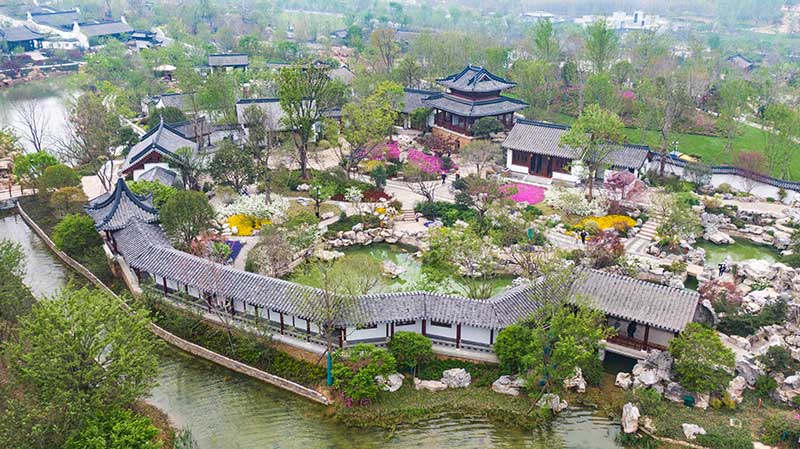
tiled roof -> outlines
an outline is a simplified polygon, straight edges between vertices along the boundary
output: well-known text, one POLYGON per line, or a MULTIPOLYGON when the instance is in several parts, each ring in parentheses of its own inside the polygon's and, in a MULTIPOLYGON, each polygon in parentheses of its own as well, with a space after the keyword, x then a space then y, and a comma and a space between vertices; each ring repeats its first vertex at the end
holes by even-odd
POLYGON ((152 129, 141 138, 140 142, 131 148, 121 168, 124 173, 126 171, 149 154, 154 151, 158 152, 175 160, 179 159, 176 153, 180 148, 189 148, 196 152, 198 147, 197 143, 189 140, 182 134, 168 125, 162 123, 152 129))
POLYGON ((408 88, 404 88, 404 106, 402 112, 408 114, 412 113, 415 110, 421 108, 427 108, 423 101, 425 99, 433 95, 439 94, 441 92, 435 91, 425 90, 408 88))
POLYGON ((191 94, 185 93, 167 93, 163 94, 150 97, 150 103, 156 103, 161 102, 164 107, 174 107, 184 111, 191 108, 191 94))
POLYGON ((132 32, 133 28, 125 22, 119 21, 111 21, 107 22, 87 23, 79 24, 81 33, 82 33, 88 37, 94 37, 114 35, 132 32))
POLYGON ((591 269, 584 278, 578 279, 574 287, 575 294, 585 296, 590 306, 604 311, 607 315, 675 332, 681 332, 686 325, 692 321, 699 302, 699 293, 690 290, 674 288, 634 279, 629 277, 591 269))
POLYGON ((341 66, 330 71, 328 76, 332 79, 338 80, 342 82, 346 85, 350 85, 356 77, 354 73, 346 66, 341 66))
POLYGON ((3 39, 9 42, 20 42, 40 39, 44 39, 46 35, 37 32, 25 26, 18 26, 16 27, 0 28, 0 39, 3 39))
POLYGON ((481 117, 505 114, 525 109, 529 105, 523 101, 503 96, 487 100, 473 101, 447 94, 439 93, 427 98, 422 101, 424 105, 431 108, 435 108, 465 117, 481 117))
POLYGON ((94 219, 96 228, 101 231, 113 231, 123 229, 131 218, 138 218, 149 223, 156 222, 158 218, 158 211, 154 207, 152 201, 152 194, 142 197, 137 196, 130 191, 122 178, 117 181, 114 191, 105 194, 95 199, 88 205, 84 207, 85 211, 94 219))
POLYGON ((211 54, 208 58, 208 65, 212 67, 233 67, 248 66, 248 55, 240 53, 230 53, 228 54, 211 54))
MULTIPOLYGON (((149 225, 138 219, 133 219, 126 228, 114 233, 114 238, 121 253, 131 267, 226 297, 315 321, 320 321, 321 311, 312 304, 320 300, 324 291, 279 279, 238 270, 172 248, 157 225, 149 225)), ((426 292, 405 292, 364 295, 341 300, 349 306, 344 308, 338 320, 340 325, 375 324, 394 321, 428 319, 449 323, 496 329, 503 328, 534 315, 544 302, 562 298, 553 298, 558 292, 546 290, 544 284, 515 287, 486 301, 426 292)), ((591 270, 577 273, 563 291, 589 297, 591 305, 617 317, 633 320, 671 331, 680 331, 692 319, 699 297, 695 292, 649 284, 628 277, 591 270)))
POLYGON ((67 29, 71 29, 74 23, 78 21, 80 14, 77 10, 69 10, 71 11, 37 12, 31 12, 31 17, 35 23, 67 29))
MULTIPOLYGON (((580 159, 581 151, 577 149, 560 143, 561 136, 568 130, 569 126, 524 120, 517 120, 501 147, 508 149, 568 159, 580 159)), ((607 162, 616 167, 630 169, 640 169, 646 161, 650 149, 646 146, 627 144, 618 146, 616 150, 609 154, 607 162)))
POLYGON ((448 88, 464 92, 474 92, 476 93, 498 91, 513 88, 516 84, 493 74, 484 68, 479 66, 468 65, 459 73, 443 78, 436 80, 439 84, 448 88))
POLYGON ((141 174, 138 179, 146 181, 157 182, 167 186, 173 186, 177 178, 177 173, 174 171, 160 166, 156 166, 141 174))
POLYGON ((245 110, 250 106, 255 105, 264 111, 268 129, 275 131, 284 131, 286 127, 283 120, 286 115, 281 106, 278 98, 255 98, 253 99, 239 99, 235 104, 238 124, 242 125, 246 125, 245 114, 245 110))

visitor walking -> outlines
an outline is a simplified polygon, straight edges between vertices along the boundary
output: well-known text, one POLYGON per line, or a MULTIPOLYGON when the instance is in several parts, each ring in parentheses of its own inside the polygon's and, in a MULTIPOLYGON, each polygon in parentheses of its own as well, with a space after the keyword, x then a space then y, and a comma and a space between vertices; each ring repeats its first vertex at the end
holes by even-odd
POLYGON ((457 170, 455 174, 455 180, 457 183, 460 179, 461 178, 460 171, 457 170))
POLYGON ((726 262, 721 262, 718 267, 719 271, 719 277, 722 277, 727 270, 727 266, 726 262))
POLYGON ((581 230, 580 235, 579 233, 581 240, 582 244, 586 245, 586 239, 588 236, 588 234, 586 230, 584 229, 585 230, 581 230))
POLYGON ((443 185, 444 185, 446 181, 447 175, 446 171, 442 170, 441 174, 442 184, 443 185))

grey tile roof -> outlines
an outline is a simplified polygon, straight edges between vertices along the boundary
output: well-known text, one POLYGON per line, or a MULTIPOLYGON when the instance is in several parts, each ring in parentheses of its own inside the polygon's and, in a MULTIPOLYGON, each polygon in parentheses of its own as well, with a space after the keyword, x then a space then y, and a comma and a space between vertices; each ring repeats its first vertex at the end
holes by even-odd
POLYGON ((287 116, 281 106, 278 98, 256 98, 252 99, 241 99, 237 101, 235 105, 238 123, 243 126, 246 125, 245 115, 245 110, 250 106, 255 105, 264 111, 268 129, 275 131, 280 131, 287 130, 283 119, 287 116))
POLYGON ((690 290, 674 288, 638 280, 628 277, 591 269, 585 277, 578 280, 573 289, 576 295, 584 295, 592 307, 602 310, 608 315, 674 332, 680 332, 692 321, 699 302, 699 293, 690 290))
POLYGON ((35 23, 66 29, 72 29, 74 23, 79 21, 80 13, 74 9, 69 11, 60 11, 48 12, 44 11, 40 12, 31 12, 31 17, 35 23))
POLYGON ((111 21, 107 22, 87 23, 79 24, 81 33, 82 33, 88 37, 96 37, 107 36, 132 32, 133 28, 125 22, 119 21, 111 21))
MULTIPOLYGON (((312 304, 325 294, 320 290, 279 279, 242 271, 185 253, 171 247, 158 227, 134 217, 127 227, 113 234, 119 250, 130 266, 142 271, 193 286, 205 292, 215 292, 220 295, 314 321, 320 321, 320 310, 312 304)), ((342 300, 349 306, 340 313, 339 325, 376 324, 395 321, 427 319, 448 323, 496 329, 500 329, 532 316, 545 302, 562 298, 552 298, 557 292, 547 291, 542 283, 513 288, 488 300, 476 300, 462 297, 425 292, 405 292, 363 295, 342 300)), ((697 293, 643 282, 631 278, 593 270, 577 273, 563 291, 570 291, 579 298, 586 294, 591 304, 610 315, 673 331, 680 331, 691 321, 699 299, 697 293)))
POLYGON ((493 74, 484 68, 479 66, 468 65, 459 73, 443 78, 436 80, 439 84, 448 88, 464 92, 473 92, 477 93, 499 91, 514 87, 516 83, 511 82, 493 74))
POLYGON ((212 67, 240 67, 247 66, 249 63, 248 55, 240 53, 229 53, 225 54, 212 54, 208 56, 208 65, 212 67))
POLYGON ((141 174, 138 179, 146 181, 157 182, 167 186, 174 186, 178 175, 175 171, 160 166, 156 166, 141 174))
POLYGON ((340 81, 346 85, 351 85, 356 76, 347 66, 342 66, 337 68, 336 68, 329 71, 329 78, 340 81))
POLYGON ((160 101, 164 107, 174 107, 184 111, 191 108, 191 94, 183 93, 166 93, 156 96, 150 97, 150 102, 156 104, 160 101))
POLYGON ((182 148, 189 148, 196 152, 198 144, 188 139, 182 134, 168 125, 162 123, 152 129, 141 138, 140 142, 131 148, 121 168, 124 173, 149 154, 153 152, 158 152, 175 160, 178 158, 176 151, 182 148))
MULTIPOLYGON (((581 151, 575 148, 560 144, 561 137, 569 128, 568 126, 525 120, 517 120, 501 147, 508 149, 574 160, 580 158, 581 151)), ((649 153, 649 148, 646 146, 626 144, 620 146, 608 155, 608 163, 615 167, 630 169, 638 169, 643 166, 649 153)))
POLYGON ((9 42, 20 42, 33 40, 44 39, 46 35, 37 32, 25 26, 18 26, 16 27, 0 28, 0 39, 3 39, 9 42))
POLYGON ((499 115, 518 111, 527 108, 528 104, 523 101, 503 96, 491 99, 477 101, 473 101, 447 94, 439 93, 422 100, 422 103, 428 107, 435 108, 465 117, 481 117, 499 115))
POLYGON ((423 100, 433 95, 439 94, 441 92, 436 91, 416 89, 408 88, 404 88, 404 104, 402 112, 408 114, 412 113, 416 109, 429 107, 424 104, 423 100))
POLYGON ((130 191, 123 179, 119 178, 113 191, 102 195, 83 208, 94 219, 96 228, 101 231, 111 231, 123 229, 132 218, 138 218, 146 222, 152 223, 158 221, 158 212, 152 204, 152 194, 142 197, 137 196, 130 191))

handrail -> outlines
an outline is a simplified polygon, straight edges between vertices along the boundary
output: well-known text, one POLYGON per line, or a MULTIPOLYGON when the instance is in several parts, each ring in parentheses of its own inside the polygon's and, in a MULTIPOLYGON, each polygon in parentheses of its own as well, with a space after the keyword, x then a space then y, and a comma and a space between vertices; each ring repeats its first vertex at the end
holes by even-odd
MULTIPOLYGON (((188 353, 240 373, 299 395, 324 405, 331 405, 331 401, 320 392, 272 374, 260 370, 256 368, 212 351, 206 348, 181 338, 151 322, 149 326, 151 332, 169 344, 188 353)), ((50 250, 66 264, 89 280, 93 285, 119 301, 120 307, 126 311, 130 311, 130 306, 92 273, 68 255, 56 247, 55 243, 50 238, 30 217, 18 202, 17 208, 22 218, 43 241, 50 250)))
MULTIPOLYGON (((777 187, 800 192, 800 182, 777 179, 769 176, 748 170, 733 166, 723 165, 711 165, 710 168, 712 174, 730 174, 740 176, 766 184, 777 187)), ((690 163, 673 155, 667 155, 666 163, 683 168, 690 163)), ((656 152, 651 152, 654 161, 659 161, 662 156, 656 152)))

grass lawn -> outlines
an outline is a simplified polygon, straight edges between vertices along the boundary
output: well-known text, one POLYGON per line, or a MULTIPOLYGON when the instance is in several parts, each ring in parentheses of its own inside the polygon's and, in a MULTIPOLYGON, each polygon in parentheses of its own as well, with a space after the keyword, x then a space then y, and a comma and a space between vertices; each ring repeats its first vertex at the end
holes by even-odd
MULTIPOLYGON (((303 206, 297 202, 295 198, 289 198, 290 204, 289 208, 287 211, 287 215, 290 219, 302 213, 307 213, 314 214, 314 207, 313 202, 305 206, 303 206)), ((328 212, 332 212, 338 216, 341 210, 336 205, 325 203, 323 203, 320 208, 320 215, 324 214, 328 212)))

